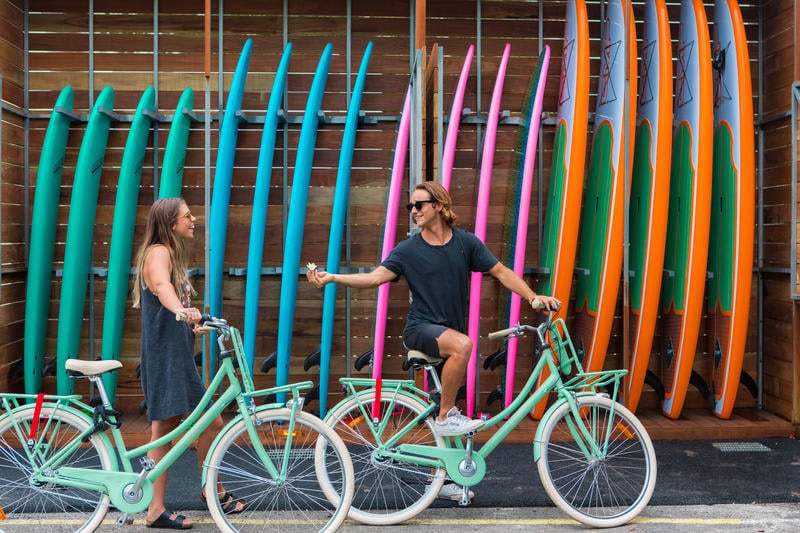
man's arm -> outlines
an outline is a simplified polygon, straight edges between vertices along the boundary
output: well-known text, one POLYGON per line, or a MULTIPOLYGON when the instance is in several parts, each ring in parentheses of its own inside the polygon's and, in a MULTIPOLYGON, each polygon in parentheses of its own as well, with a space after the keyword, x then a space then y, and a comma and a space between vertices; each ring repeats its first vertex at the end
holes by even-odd
POLYGON ((561 302, 553 297, 536 294, 521 277, 500 262, 499 262, 487 272, 497 279, 503 286, 519 295, 533 307, 534 303, 534 299, 539 299, 547 310, 560 308, 561 302))
POLYGON ((374 288, 393 280, 398 276, 395 273, 382 266, 379 266, 367 273, 341 274, 334 274, 314 269, 309 269, 307 273, 307 277, 310 282, 320 288, 329 283, 335 283, 354 288, 374 288))

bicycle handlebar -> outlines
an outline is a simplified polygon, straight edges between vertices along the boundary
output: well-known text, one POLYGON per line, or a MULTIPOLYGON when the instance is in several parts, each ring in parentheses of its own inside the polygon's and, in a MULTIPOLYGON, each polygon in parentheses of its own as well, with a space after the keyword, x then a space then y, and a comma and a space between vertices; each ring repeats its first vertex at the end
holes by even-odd
MULTIPOLYGON (((198 324, 200 326, 212 328, 217 329, 228 325, 226 320, 217 318, 207 314, 202 314, 201 319, 198 324)), ((181 311, 178 311, 175 316, 177 321, 186 321, 187 315, 181 311)))

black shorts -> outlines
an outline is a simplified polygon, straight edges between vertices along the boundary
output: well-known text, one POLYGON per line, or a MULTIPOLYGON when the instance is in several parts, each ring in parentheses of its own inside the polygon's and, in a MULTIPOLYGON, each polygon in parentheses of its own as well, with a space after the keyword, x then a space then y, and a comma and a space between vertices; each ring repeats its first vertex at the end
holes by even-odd
POLYGON ((403 333, 403 341, 406 348, 410 350, 417 350, 422 352, 431 357, 441 357, 439 350, 438 341, 439 336, 450 328, 442 325, 426 323, 416 325, 411 328, 406 328, 403 333))

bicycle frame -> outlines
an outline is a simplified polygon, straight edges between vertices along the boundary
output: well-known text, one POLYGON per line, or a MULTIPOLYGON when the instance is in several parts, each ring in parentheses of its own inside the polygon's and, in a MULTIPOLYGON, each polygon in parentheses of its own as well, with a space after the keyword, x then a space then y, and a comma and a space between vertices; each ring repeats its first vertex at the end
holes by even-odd
MULTIPOLYGON (((498 426, 496 431, 478 450, 472 451, 470 439, 465 450, 464 439, 447 439, 447 449, 434 446, 400 443, 403 437, 432 413, 436 406, 429 402, 430 396, 415 386, 414 382, 409 380, 382 380, 382 391, 394 391, 393 400, 402 395, 415 396, 428 402, 430 406, 403 429, 398 431, 382 443, 380 456, 395 460, 435 468, 445 468, 452 481, 463 486, 471 486, 480 482, 486 474, 485 460, 520 422, 530 413, 536 404, 554 390, 558 393, 558 399, 545 413, 537 428, 534 444, 534 460, 538 461, 541 456, 541 432, 552 413, 564 403, 568 403, 574 416, 568 425, 573 437, 589 460, 601 453, 582 420, 577 405, 577 398, 594 394, 597 387, 613 384, 613 399, 616 399, 620 380, 627 371, 619 370, 584 373, 562 319, 556 319, 544 328, 550 336, 557 335, 558 339, 554 343, 546 342, 542 354, 521 391, 508 406, 488 421, 478 432, 482 432, 493 426, 498 426), (534 390, 537 379, 546 365, 551 373, 540 386, 534 390), (577 375, 565 382, 560 371, 568 372, 573 365, 577 370, 577 375), (474 464, 465 469, 465 451, 474 464), (558 359, 554 353, 554 349, 558 351, 558 359)), ((341 378, 341 382, 355 397, 370 394, 370 390, 357 391, 355 387, 374 387, 375 380, 355 378, 341 378)), ((375 439, 379 442, 389 417, 372 421, 370 428, 375 439)), ((361 415, 371 420, 371 408, 360 402, 361 415)))
MULTIPOLYGON (((229 424, 236 423, 241 417, 244 421, 256 454, 274 480, 279 483, 286 479, 287 461, 283 461, 282 470, 277 470, 258 437, 253 416, 261 410, 279 407, 278 403, 254 408, 252 398, 274 394, 292 392, 292 399, 285 404, 291 411, 288 426, 286 453, 290 450, 296 414, 302 407, 300 391, 314 386, 310 381, 255 391, 249 369, 243 359, 239 330, 225 326, 225 330, 218 335, 221 363, 219 369, 197 407, 177 427, 161 438, 130 450, 126 448, 121 429, 114 424, 99 433, 93 426, 76 437, 56 454, 43 462, 34 461, 35 456, 43 457, 35 451, 50 445, 43 438, 52 419, 47 419, 37 441, 30 435, 25 435, 14 416, 24 403, 37 399, 36 395, 1 393, 0 400, 3 408, 13 421, 21 442, 29 442, 26 451, 32 464, 40 465, 31 475, 32 482, 47 483, 99 491, 108 494, 112 504, 124 513, 137 513, 146 510, 153 495, 152 481, 165 472, 198 437, 231 403, 236 402, 239 414, 229 424), (67 467, 58 468, 60 461, 79 447, 94 434, 98 434, 113 459, 119 454, 119 463, 112 464, 112 470, 102 470, 67 467), (140 458, 145 466, 147 453, 176 439, 181 436, 163 458, 151 468, 144 467, 140 472, 134 472, 133 459, 140 458), (229 383, 216 401, 211 401, 227 377, 229 383), (242 381, 237 378, 232 355, 237 357, 242 381), (233 353, 224 349, 225 339, 233 341, 233 353), (113 438, 113 446, 107 435, 109 428, 113 438)), ((90 416, 94 409, 82 402, 80 395, 59 396, 45 395, 43 406, 57 410, 67 410, 84 417, 90 416)), ((91 376, 91 380, 97 382, 104 408, 111 408, 99 376, 91 376)))

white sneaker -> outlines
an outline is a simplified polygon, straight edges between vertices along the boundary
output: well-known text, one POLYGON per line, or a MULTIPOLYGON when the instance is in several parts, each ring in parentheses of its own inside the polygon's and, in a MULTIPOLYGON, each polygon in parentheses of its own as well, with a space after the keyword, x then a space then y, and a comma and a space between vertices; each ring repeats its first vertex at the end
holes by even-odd
MULTIPOLYGON (((453 501, 461 501, 464 488, 454 483, 447 483, 442 486, 439 492, 437 497, 441 499, 445 499, 453 501)), ((470 490, 468 492, 468 499, 471 501, 474 497, 474 492, 470 490)))
POLYGON ((458 436, 475 431, 484 425, 484 420, 474 420, 462 415, 457 407, 452 407, 447 413, 446 419, 442 422, 437 418, 434 424, 436 433, 441 436, 458 436))

